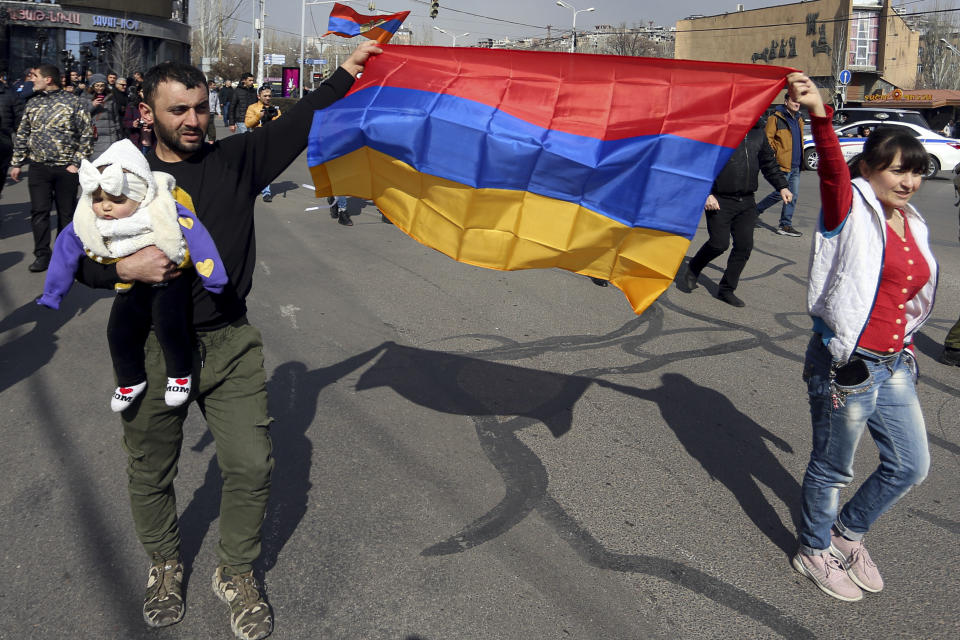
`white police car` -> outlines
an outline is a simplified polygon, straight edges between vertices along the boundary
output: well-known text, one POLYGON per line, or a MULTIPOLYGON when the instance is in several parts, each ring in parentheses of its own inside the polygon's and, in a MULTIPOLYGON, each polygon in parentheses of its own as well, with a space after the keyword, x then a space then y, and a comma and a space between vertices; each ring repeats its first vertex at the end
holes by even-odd
MULTIPOLYGON (((862 120, 843 125, 835 128, 844 157, 848 161, 861 152, 869 132, 878 127, 899 127, 909 132, 920 140, 930 156, 930 164, 923 178, 929 178, 937 175, 941 168, 951 168, 960 163, 960 140, 946 137, 929 129, 907 122, 898 122, 875 120, 862 120)), ((803 152, 803 165, 805 169, 816 170, 818 163, 818 157, 813 141, 812 135, 806 135, 804 139, 803 152)))
POLYGON ((891 122, 906 122, 920 126, 927 129, 932 129, 920 111, 903 109, 863 107, 847 107, 834 110, 833 121, 834 128, 860 121, 867 120, 877 120, 891 122))

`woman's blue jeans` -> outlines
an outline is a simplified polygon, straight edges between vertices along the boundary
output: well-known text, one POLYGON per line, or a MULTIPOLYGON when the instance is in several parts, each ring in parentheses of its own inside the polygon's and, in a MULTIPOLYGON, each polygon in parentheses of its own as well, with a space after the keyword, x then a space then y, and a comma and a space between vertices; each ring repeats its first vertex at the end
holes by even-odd
POLYGON ((832 356, 823 343, 820 334, 815 333, 807 347, 803 378, 807 382, 813 429, 813 448, 802 484, 803 505, 799 537, 800 551, 809 554, 819 553, 829 548, 831 526, 849 540, 860 540, 874 522, 914 486, 922 482, 928 473, 930 461, 925 426, 915 388, 917 370, 915 358, 908 349, 880 358, 865 352, 865 361, 869 375, 866 381, 851 387, 836 386, 831 377, 832 356), (838 513, 839 491, 852 481, 854 455, 864 428, 868 428, 878 448, 880 464, 838 513), (834 390, 840 401, 834 402, 834 390))

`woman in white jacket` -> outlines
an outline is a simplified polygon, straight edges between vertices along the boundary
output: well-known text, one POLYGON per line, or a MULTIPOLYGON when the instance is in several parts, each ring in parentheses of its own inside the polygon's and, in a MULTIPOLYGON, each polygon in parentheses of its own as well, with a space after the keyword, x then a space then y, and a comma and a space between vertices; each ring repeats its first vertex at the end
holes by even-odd
POLYGON ((932 311, 938 268, 930 249, 925 221, 908 202, 920 186, 929 160, 920 142, 897 127, 881 127, 869 135, 862 154, 851 161, 849 170, 831 124, 832 109, 825 106, 815 84, 806 76, 797 72, 788 76, 789 92, 811 112, 811 126, 818 153, 822 210, 811 258, 808 285, 808 309, 814 320, 814 332, 807 349, 803 377, 807 383, 813 428, 813 448, 802 484, 802 515, 799 531, 799 550, 792 562, 795 569, 812 580, 824 593, 845 601, 861 600, 864 591, 877 592, 884 588, 880 573, 864 545, 864 535, 875 521, 927 475, 930 461, 925 427, 915 387, 917 368, 911 339, 932 311), (852 481, 854 453, 864 429, 868 429, 879 451, 880 465, 839 510, 839 491, 852 481))

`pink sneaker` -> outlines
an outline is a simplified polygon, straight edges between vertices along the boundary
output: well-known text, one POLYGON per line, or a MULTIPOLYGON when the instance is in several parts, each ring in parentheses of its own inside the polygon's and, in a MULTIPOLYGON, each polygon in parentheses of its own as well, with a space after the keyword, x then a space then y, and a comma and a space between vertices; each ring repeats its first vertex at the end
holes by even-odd
POLYGON ((872 560, 862 541, 851 541, 841 536, 836 536, 831 531, 831 545, 829 551, 842 565, 851 579, 863 590, 873 593, 881 591, 885 585, 876 565, 872 560))
POLYGON ((853 602, 861 600, 864 592, 850 579, 840 562, 827 551, 820 555, 808 555, 798 552, 792 560, 793 567, 800 573, 806 576, 823 592, 842 601, 853 602))

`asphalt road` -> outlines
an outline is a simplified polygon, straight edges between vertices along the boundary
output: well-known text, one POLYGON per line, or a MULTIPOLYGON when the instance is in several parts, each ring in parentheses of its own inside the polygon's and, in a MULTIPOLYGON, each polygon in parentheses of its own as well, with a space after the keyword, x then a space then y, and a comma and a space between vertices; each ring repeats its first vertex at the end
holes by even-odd
MULTIPOLYGON (((805 312, 805 276, 818 197, 815 176, 804 172, 795 224, 806 235, 796 240, 757 228, 755 250, 738 291, 748 306, 737 310, 712 298, 721 270, 710 266, 694 294, 671 288, 641 317, 634 316, 620 291, 562 271, 494 272, 462 265, 416 243, 356 200, 354 228, 338 226, 310 190, 302 158, 275 183, 273 203, 258 203, 258 268, 248 316, 264 333, 276 467, 260 568, 276 615, 275 639, 392 639, 957 638, 960 439, 960 370, 935 362, 946 331, 960 315, 960 263, 952 186, 945 177, 926 184, 914 201, 929 220, 942 273, 935 312, 916 341, 921 369, 920 392, 934 460, 929 478, 882 519, 866 540, 888 583, 884 592, 849 605, 824 596, 790 567, 800 482, 810 449, 810 425, 800 366, 811 323, 805 312)), ((134 535, 127 505, 119 423, 108 408, 112 379, 104 332, 112 294, 76 286, 59 313, 34 306, 44 276, 26 272, 32 259, 26 184, 7 187, 0 205, 0 466, 4 478, 0 501, 0 638, 229 639, 228 612, 208 587, 215 562, 219 476, 211 438, 195 408, 187 424, 177 486, 188 570, 186 618, 171 629, 147 631, 139 612, 148 563, 134 535)), ((856 461, 857 483, 876 465, 876 447, 865 437, 856 461)), ((777 213, 770 209, 762 219, 774 226, 777 213)), ((706 237, 702 225, 690 254, 706 237)))

